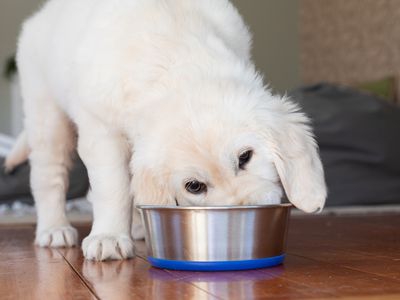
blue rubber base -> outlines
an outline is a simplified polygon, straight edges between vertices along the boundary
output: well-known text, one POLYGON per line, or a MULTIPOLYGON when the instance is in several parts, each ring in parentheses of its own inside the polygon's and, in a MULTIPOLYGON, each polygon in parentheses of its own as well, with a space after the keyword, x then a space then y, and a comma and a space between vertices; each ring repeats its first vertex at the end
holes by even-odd
POLYGON ((230 261, 216 261, 208 262, 186 261, 160 259, 152 257, 148 257, 149 262, 155 267, 165 269, 188 271, 224 271, 245 270, 272 267, 283 263, 286 254, 281 254, 283 255, 259 259, 246 260, 230 261))

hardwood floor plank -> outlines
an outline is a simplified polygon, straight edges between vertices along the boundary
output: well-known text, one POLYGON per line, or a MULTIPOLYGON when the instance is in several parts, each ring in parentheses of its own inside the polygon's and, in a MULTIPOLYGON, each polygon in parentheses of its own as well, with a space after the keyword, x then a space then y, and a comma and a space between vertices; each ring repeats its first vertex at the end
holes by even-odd
POLYGON ((1 251, 0 260, 0 298, 13 300, 20 299, 92 299, 93 295, 76 274, 64 260, 57 250, 40 248, 34 246, 32 242, 34 229, 31 225, 17 228, 9 228, 0 227, 0 247, 1 251))
MULTIPOLYGON (((343 300, 399 300, 400 298, 400 294, 393 294, 391 295, 387 295, 369 296, 360 296, 342 297, 337 297, 334 299, 343 300)), ((324 300, 331 299, 333 298, 319 298, 319 300, 324 300)))
MULTIPOLYGON (((33 226, 0 227, 0 299, 130 299, 134 298, 149 299, 331 299, 363 299, 367 300, 388 299, 400 299, 400 215, 380 216, 348 216, 344 217, 324 216, 295 217, 291 219, 288 241, 287 257, 284 265, 268 269, 233 272, 188 272, 170 271, 151 268, 146 259, 145 241, 136 242, 137 258, 130 260, 98 263, 84 260, 80 248, 55 250, 37 248, 32 245, 34 230, 33 226)), ((90 225, 78 225, 81 239, 90 232, 90 225)))
POLYGON ((353 217, 307 218, 307 220, 297 219, 293 219, 289 234, 288 252, 293 254, 336 265, 388 278, 394 280, 400 281, 400 218, 398 215, 394 216, 353 217))
POLYGON ((80 250, 74 249, 65 249, 60 251, 68 262, 79 272, 86 282, 100 299, 113 299, 113 300, 138 298, 143 299, 218 299, 218 298, 193 285, 177 280, 164 270, 152 269, 148 262, 139 257, 125 261, 118 261, 96 262, 84 260, 80 250))
POLYGON ((317 251, 312 247, 305 247, 301 250, 290 250, 289 253, 295 255, 307 258, 311 258, 320 262, 324 262, 371 274, 383 277, 400 282, 400 265, 398 260, 384 257, 378 257, 360 252, 348 250, 344 250, 340 248, 332 247, 319 247, 317 251))
POLYGON ((387 294, 400 293, 400 287, 396 281, 391 280, 357 271, 347 269, 340 266, 334 266, 330 264, 318 262, 305 258, 289 255, 284 265, 279 267, 249 271, 231 272, 201 273, 168 271, 178 279, 195 285, 215 295, 224 299, 267 299, 292 298, 299 299, 328 298, 335 298, 340 296, 375 295, 383 295, 387 294))
POLYGON ((41 261, 30 261, 24 260, 21 264, 21 260, 16 264, 0 262, 0 279, 1 299, 8 299, 12 300, 19 299, 91 299, 93 295, 90 292, 73 271, 62 261, 53 261, 49 262, 41 261))
MULTIPOLYGON (((223 299, 286 299, 290 298, 297 299, 309 299, 322 296, 329 297, 334 295, 324 291, 316 291, 309 287, 286 279, 281 276, 284 271, 284 267, 280 266, 271 269, 267 272, 259 270, 228 272, 214 272, 210 273, 202 272, 179 272, 179 280, 190 283, 206 291, 223 299)), ((176 273, 176 271, 171 271, 171 273, 176 273)))
MULTIPOLYGON (((284 267, 284 271, 280 277, 307 286, 316 291, 324 291, 333 294, 337 297, 342 296, 371 295, 382 295, 387 294, 400 293, 400 286, 397 281, 376 275, 370 274, 360 271, 354 270, 338 265, 317 261, 310 259, 293 255, 288 255, 284 267)), ((268 272, 266 268, 264 272, 268 272)))

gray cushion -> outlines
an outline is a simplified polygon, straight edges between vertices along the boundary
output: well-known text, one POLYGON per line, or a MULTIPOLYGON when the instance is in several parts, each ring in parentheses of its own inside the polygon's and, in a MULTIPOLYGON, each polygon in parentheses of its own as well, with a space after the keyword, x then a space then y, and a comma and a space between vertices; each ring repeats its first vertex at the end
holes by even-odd
MULTIPOLYGON (((0 203, 10 203, 18 199, 20 201, 27 203, 34 203, 30 191, 29 178, 30 170, 29 163, 25 163, 21 165, 10 174, 5 174, 2 167, 0 167, 0 203)), ((85 196, 88 190, 89 184, 86 169, 81 160, 77 158, 70 173, 70 184, 67 197, 71 199, 85 196)), ((0 166, 4 166, 4 158, 0 158, 0 166)))
POLYGON ((292 99, 298 102, 306 113, 311 117, 319 146, 322 161, 325 168, 327 184, 329 189, 327 206, 367 204, 395 204, 400 203, 400 109, 374 96, 349 88, 322 83, 297 89, 290 93, 292 99))

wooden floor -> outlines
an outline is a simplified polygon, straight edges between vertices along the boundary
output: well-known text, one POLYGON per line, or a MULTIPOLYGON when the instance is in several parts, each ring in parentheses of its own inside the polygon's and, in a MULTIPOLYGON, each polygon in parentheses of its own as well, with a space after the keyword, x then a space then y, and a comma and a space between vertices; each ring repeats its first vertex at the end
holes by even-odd
MULTIPOLYGON (((249 271, 208 273, 176 272, 151 268, 145 258, 145 246, 143 242, 137 244, 137 258, 123 262, 106 262, 100 263, 84 261, 80 249, 59 250, 41 249, 32 246, 34 227, 30 226, 10 227, 4 226, 0 227, 0 299, 142 299, 322 299, 336 298, 349 299, 400 299, 400 214, 390 214, 382 216, 359 216, 333 217, 325 216, 297 217, 291 219, 286 260, 284 265, 274 268, 249 271)), ((79 230, 82 237, 88 233, 89 225, 79 225, 79 230)))

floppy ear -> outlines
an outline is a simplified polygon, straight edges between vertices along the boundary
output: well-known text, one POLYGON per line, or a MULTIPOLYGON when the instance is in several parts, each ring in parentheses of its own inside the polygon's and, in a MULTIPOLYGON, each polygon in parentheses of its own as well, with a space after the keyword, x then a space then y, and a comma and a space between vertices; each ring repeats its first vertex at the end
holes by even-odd
POLYGON ((310 212, 321 211, 324 206, 327 194, 323 168, 320 159, 317 145, 313 136, 312 130, 309 124, 309 120, 299 109, 295 104, 286 99, 278 99, 274 98, 264 112, 264 121, 268 123, 265 129, 270 150, 272 151, 273 160, 289 201, 298 208, 306 212, 310 212))
POLYGON ((169 177, 169 175, 164 172, 157 172, 152 169, 144 168, 134 172, 132 179, 132 192, 134 196, 134 205, 176 205, 174 194, 171 188, 169 177))

